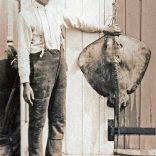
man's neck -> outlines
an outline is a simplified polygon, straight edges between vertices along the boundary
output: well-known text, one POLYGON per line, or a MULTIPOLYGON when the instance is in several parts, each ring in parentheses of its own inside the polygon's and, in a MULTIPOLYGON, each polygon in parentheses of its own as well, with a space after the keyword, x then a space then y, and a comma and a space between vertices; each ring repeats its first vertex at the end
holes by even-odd
POLYGON ((44 3, 39 0, 37 0, 35 1, 44 6, 48 5, 44 3))

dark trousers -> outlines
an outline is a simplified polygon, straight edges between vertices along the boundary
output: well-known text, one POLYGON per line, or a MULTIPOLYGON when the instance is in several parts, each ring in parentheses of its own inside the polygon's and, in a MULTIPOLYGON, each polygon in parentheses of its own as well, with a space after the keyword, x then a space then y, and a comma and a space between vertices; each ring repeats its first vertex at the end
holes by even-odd
POLYGON ((62 140, 64 135, 65 121, 66 121, 65 116, 65 105, 66 83, 66 65, 65 60, 63 56, 60 51, 56 50, 51 50, 44 53, 43 57, 40 58, 40 53, 30 55, 30 65, 31 69, 30 82, 32 88, 34 92, 35 99, 33 102, 33 106, 29 106, 29 156, 43 156, 42 147, 42 135, 43 129, 45 122, 46 116, 48 113, 48 122, 49 130, 47 143, 46 150, 46 156, 61 156, 62 150, 62 140))

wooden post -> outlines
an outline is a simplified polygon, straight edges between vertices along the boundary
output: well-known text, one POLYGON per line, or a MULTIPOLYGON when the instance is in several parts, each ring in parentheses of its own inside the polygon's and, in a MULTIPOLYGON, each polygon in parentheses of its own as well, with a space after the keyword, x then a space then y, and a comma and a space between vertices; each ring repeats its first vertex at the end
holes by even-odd
MULTIPOLYGON (((23 97, 23 88, 21 85, 21 99, 20 97, 21 101, 21 156, 28 156, 28 104, 25 103, 23 97)), ((21 11, 29 5, 31 4, 31 0, 20 0, 20 6, 21 4, 20 9, 21 11)))

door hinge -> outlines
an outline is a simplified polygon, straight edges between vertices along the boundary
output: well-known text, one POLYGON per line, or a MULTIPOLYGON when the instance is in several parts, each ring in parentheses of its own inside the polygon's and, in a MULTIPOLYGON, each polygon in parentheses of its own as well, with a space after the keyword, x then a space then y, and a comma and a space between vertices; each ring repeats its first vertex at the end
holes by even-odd
POLYGON ((121 127, 117 128, 116 129, 114 120, 108 120, 108 141, 114 141, 115 135, 156 135, 156 128, 148 128, 132 127, 121 127))

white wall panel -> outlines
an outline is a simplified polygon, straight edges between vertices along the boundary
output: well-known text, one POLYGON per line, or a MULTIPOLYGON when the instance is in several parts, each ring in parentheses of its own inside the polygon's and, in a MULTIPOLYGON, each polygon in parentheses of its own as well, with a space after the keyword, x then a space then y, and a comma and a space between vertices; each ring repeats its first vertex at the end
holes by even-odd
MULTIPOLYGON (((82 49, 82 33, 77 31, 66 30, 66 58, 68 67, 67 78, 67 102, 66 100, 67 108, 67 117, 66 138, 66 149, 65 153, 68 154, 79 154, 81 155, 83 151, 83 131, 82 127, 83 121, 82 123, 83 113, 83 108, 82 101, 83 97, 82 90, 82 74, 77 65, 77 60, 79 53, 82 49)), ((66 8, 71 11, 75 12, 79 15, 83 14, 82 13, 82 0, 66 0, 66 8)))
MULTIPOLYGON (((82 80, 83 86, 83 91, 82 89, 83 95, 83 139, 83 154, 87 155, 90 154, 99 154, 100 140, 100 122, 99 124, 100 118, 99 99, 99 95, 94 91, 83 76, 83 82, 82 80)), ((83 0, 83 15, 91 19, 89 20, 95 20, 98 24, 99 22, 99 14, 100 10, 99 5, 99 0, 96 1, 92 0, 83 0)), ((99 34, 95 33, 83 33, 83 48, 94 41, 99 38, 99 34)))

